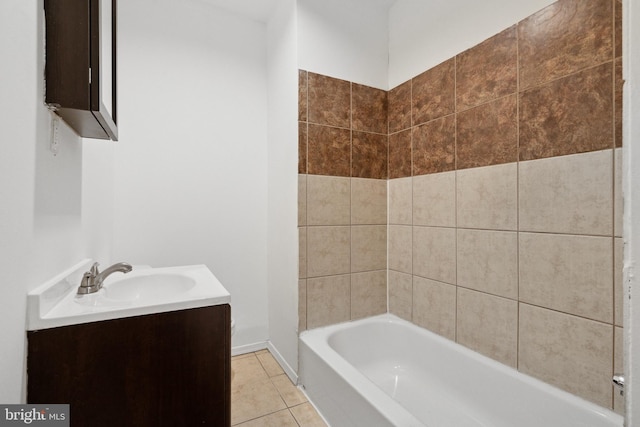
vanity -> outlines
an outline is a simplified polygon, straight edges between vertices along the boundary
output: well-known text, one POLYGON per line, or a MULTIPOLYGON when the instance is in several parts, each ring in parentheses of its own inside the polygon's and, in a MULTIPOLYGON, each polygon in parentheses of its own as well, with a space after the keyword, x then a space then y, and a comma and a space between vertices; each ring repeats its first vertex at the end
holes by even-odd
POLYGON ((76 290, 83 273, 89 264, 85 261, 29 294, 27 382, 27 403, 70 403, 71 426, 83 427, 144 426, 230 426, 231 318, 229 294, 205 266, 191 266, 160 269, 147 268, 124 275, 114 275, 106 280, 104 288, 94 295, 78 296, 76 290))

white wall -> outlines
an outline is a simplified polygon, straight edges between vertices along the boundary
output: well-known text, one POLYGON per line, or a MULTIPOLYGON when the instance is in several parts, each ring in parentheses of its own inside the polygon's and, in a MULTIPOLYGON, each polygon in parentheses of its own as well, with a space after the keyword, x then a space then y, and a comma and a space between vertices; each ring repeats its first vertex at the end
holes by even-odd
POLYGON ((269 164, 268 169, 269 198, 268 219, 268 269, 269 333, 272 352, 276 353, 289 376, 295 379, 298 365, 297 349, 298 301, 298 259, 297 202, 298 133, 297 120, 298 98, 296 41, 296 0, 283 0, 268 23, 268 79, 269 95, 268 110, 269 114, 268 149, 269 164))
POLYGON ((236 329, 232 345, 239 346, 267 341, 268 337, 267 298, 267 140, 266 25, 221 10, 201 2, 162 0, 128 0, 119 2, 119 142, 116 153, 114 254, 120 261, 157 266, 206 264, 230 292, 236 329))
POLYGON ((387 69, 388 63, 388 33, 387 28, 390 0, 322 0, 297 0, 298 36, 298 68, 386 90, 388 85, 387 69))
POLYGON ((397 0, 389 12, 389 90, 394 87, 496 34, 550 4, 556 0, 534 0, 524 1, 502 0, 479 1, 475 0, 455 0, 451 1, 431 0, 397 0))
POLYGON ((627 382, 625 385, 627 426, 639 425, 640 419, 640 353, 637 349, 640 345, 640 281, 638 277, 638 265, 640 257, 640 195, 639 190, 640 170, 632 165, 640 164, 640 58, 638 54, 640 47, 640 12, 639 4, 630 0, 623 0, 623 77, 625 81, 624 90, 623 123, 623 186, 624 208, 624 239, 625 245, 623 278, 625 285, 625 316, 624 322, 625 332, 625 374, 627 382))
POLYGON ((3 58, 0 86, 0 123, 3 151, 0 159, 0 284, 2 295, 0 306, 0 403, 18 403, 25 400, 25 359, 26 293, 86 257, 109 257, 110 251, 112 196, 112 145, 81 140, 65 124, 61 125, 60 153, 55 157, 49 150, 50 125, 51 115, 43 103, 44 52, 43 1, 5 0, 0 3, 0 54, 3 58))

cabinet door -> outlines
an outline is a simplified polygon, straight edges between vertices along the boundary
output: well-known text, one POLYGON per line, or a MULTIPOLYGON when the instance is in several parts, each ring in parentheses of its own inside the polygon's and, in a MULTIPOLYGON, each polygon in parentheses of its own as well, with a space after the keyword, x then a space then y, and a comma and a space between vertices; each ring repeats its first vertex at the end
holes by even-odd
POLYGON ((143 426, 190 427, 198 425, 230 426, 230 305, 216 306, 55 328, 28 332, 28 403, 70 403, 71 426, 84 427, 143 426))

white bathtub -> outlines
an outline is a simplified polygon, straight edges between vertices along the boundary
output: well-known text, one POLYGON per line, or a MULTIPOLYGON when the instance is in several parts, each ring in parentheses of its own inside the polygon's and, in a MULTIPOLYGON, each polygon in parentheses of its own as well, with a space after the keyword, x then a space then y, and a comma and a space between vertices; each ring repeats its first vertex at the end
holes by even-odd
POLYGON ((392 315, 386 314, 370 318, 306 331, 300 336, 300 381, 309 397, 332 427, 358 426, 369 427, 393 426, 466 427, 470 426, 513 427, 620 427, 624 424, 621 416, 521 373, 392 315))

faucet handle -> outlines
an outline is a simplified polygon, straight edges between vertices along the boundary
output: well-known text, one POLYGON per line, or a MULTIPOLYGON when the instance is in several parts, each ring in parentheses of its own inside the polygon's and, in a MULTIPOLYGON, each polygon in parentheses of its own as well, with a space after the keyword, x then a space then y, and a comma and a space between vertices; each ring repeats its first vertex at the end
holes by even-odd
POLYGON ((98 275, 99 273, 99 268, 98 270, 99 264, 98 262, 94 262, 90 269, 89 273, 94 277, 98 275))

